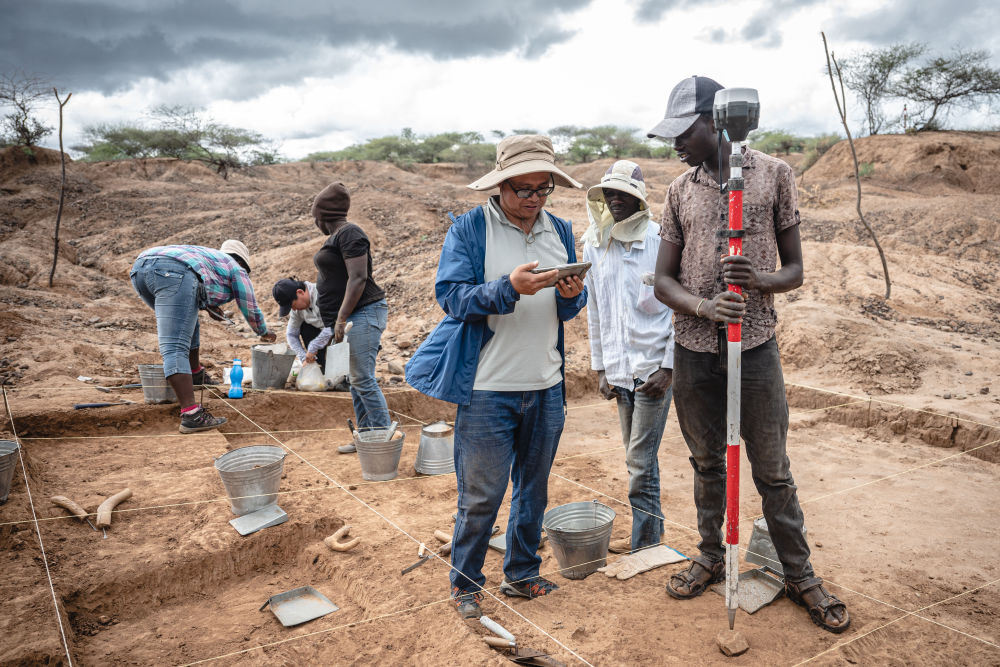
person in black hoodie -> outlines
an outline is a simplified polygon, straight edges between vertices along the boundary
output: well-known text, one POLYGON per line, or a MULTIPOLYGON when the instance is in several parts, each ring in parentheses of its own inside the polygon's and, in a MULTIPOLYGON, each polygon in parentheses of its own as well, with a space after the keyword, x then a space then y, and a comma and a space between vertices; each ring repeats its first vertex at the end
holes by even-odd
MULTIPOLYGON (((318 274, 316 283, 320 313, 324 326, 333 328, 334 342, 344 341, 347 322, 354 323, 348 336, 350 344, 350 386, 358 430, 389 428, 390 418, 386 402, 375 377, 375 365, 381 337, 387 323, 387 307, 385 291, 373 280, 370 242, 363 229, 347 220, 350 203, 350 193, 342 183, 332 183, 319 193, 313 202, 312 213, 317 227, 330 237, 313 257, 318 274)), ((338 450, 354 450, 349 445, 338 450)))

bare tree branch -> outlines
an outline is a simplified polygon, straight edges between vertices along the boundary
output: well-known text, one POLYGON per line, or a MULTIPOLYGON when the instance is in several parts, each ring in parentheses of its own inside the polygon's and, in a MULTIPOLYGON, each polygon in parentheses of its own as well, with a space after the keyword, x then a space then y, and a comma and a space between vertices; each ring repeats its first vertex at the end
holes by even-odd
POLYGON ((861 207, 861 183, 857 156, 853 140, 846 116, 846 99, 844 95, 844 87, 843 78, 840 67, 833 54, 828 48, 825 33, 821 32, 827 63, 827 70, 839 115, 846 132, 852 154, 857 190, 856 210, 862 223, 869 233, 879 254, 883 269, 886 287, 884 299, 889 300, 891 292, 891 285, 886 258, 883 250, 872 227, 864 217, 861 207), (839 96, 834 76, 835 69, 840 85, 839 96))
POLYGON ((59 144, 62 172, 59 201, 55 225, 54 238, 54 251, 53 262, 49 277, 49 287, 52 288, 59 252, 59 233, 61 216, 63 209, 66 179, 65 154, 63 144, 63 109, 70 99, 73 93, 69 93, 64 100, 60 99, 57 89, 53 88, 53 92, 59 105, 59 144))

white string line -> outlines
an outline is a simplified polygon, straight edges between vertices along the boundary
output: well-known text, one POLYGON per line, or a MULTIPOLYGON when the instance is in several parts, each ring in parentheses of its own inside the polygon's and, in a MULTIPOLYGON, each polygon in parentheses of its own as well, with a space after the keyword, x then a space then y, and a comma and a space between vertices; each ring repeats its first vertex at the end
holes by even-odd
POLYGON ((920 619, 937 625, 944 628, 981 642, 993 647, 1000 649, 1000 645, 994 643, 982 638, 963 631, 945 624, 938 621, 921 615, 921 614, 914 612, 912 615, 920 619))
MULTIPOLYGON (((662 520, 673 525, 692 532, 699 533, 697 529, 669 520, 662 516, 641 509, 619 499, 586 486, 576 481, 555 473, 550 474, 594 493, 605 497, 631 509, 633 513, 637 511, 662 520)), ((860 592, 828 579, 824 578, 824 582, 872 601, 908 614, 913 614, 923 610, 909 611, 893 604, 860 592)), ((775 563, 780 567, 781 563, 765 555, 753 552, 746 547, 738 546, 739 550, 745 555, 750 554, 775 563)), ((746 519, 741 519, 741 524, 746 523, 746 519)), ((675 551, 681 552, 669 547, 675 551)))
MULTIPOLYGON (((916 616, 926 621, 931 620, 919 616, 919 613, 933 607, 970 594, 997 583, 1000 579, 996 579, 978 587, 928 605, 919 609, 906 613, 902 616, 862 634, 854 637, 847 641, 838 644, 796 664, 795 667, 812 661, 827 653, 841 649, 856 641, 896 623, 910 616, 916 616)), ((995 646, 994 644, 960 631, 954 630, 959 633, 995 646)), ((943 627, 949 627, 939 623, 943 627)))
MULTIPOLYGON (((421 542, 384 515, 349 490, 343 485, 321 470, 298 453, 288 447, 275 436, 269 433, 228 401, 220 397, 223 402, 279 444, 336 485, 349 496, 391 525, 419 546, 421 542)), ((589 667, 593 667, 592 664, 528 618, 492 593, 488 593, 492 598, 543 634, 548 637, 554 642, 589 667)), ((437 553, 431 551, 431 555, 447 565, 449 569, 453 569, 471 580, 466 574, 459 571, 449 562, 445 560, 437 553)), ((214 389, 209 389, 214 393, 214 389)))
MULTIPOLYGON (((136 508, 122 508, 113 510, 113 512, 130 512, 160 509, 226 501, 226 497, 206 500, 196 501, 190 501, 178 503, 149 506, 136 508)), ((580 453, 556 458, 555 461, 563 461, 582 457, 595 456, 624 449, 624 445, 619 445, 614 447, 601 450, 580 453)), ((422 478, 418 476, 412 477, 398 477, 392 480, 374 481, 365 481, 356 483, 351 486, 363 486, 375 484, 395 483, 404 481, 408 481, 422 478)), ((793 413, 792 416, 800 416, 800 415, 823 411, 852 404, 858 401, 850 401, 850 402, 822 408, 817 408, 793 413)), ((141 438, 145 436, 71 436, 64 439, 81 438, 94 438, 99 439, 122 438, 141 438)), ((308 492, 317 492, 337 487, 321 487, 314 489, 303 489, 290 491, 276 492, 279 494, 286 494, 308 492)), ((269 433, 291 433, 315 431, 339 431, 343 429, 338 428, 326 429, 271 431, 269 433)), ((933 461, 924 465, 931 465, 962 454, 970 452, 983 447, 997 443, 994 442, 946 457, 937 461, 933 461)), ((69 519, 74 518, 74 515, 63 515, 52 517, 43 517, 40 521, 47 521, 69 519)), ((852 487, 806 501, 800 501, 800 504, 825 498, 838 493, 842 493, 857 487, 852 487)), ((23 520, 0 523, 0 526, 9 525, 15 525, 32 522, 32 520, 23 520)), ((151 436, 154 437, 191 437, 180 434, 165 434, 160 436, 151 436)), ((660 440, 674 440, 682 438, 684 435, 674 435, 660 440)), ((251 435, 259 433, 261 431, 252 431, 250 432, 236 432, 237 434, 246 435, 251 435)), ((253 496, 244 496, 239 498, 253 498, 271 494, 258 494, 253 496)), ((879 480, 875 480, 861 485, 874 483, 889 478, 885 477, 879 480)), ((36 439, 62 439, 57 437, 50 437, 48 438, 33 438, 36 439)), ((427 477, 448 476, 447 475, 432 475, 427 477)), ((759 517, 764 515, 754 515, 753 520, 759 517)), ((229 432, 222 435, 231 435, 235 433, 229 432)), ((656 517, 666 521, 670 521, 662 517, 656 517)), ((918 466, 910 471, 918 469, 923 466, 918 466)), ((638 508, 633 508, 641 512, 645 511, 638 508)), ((418 425, 406 425, 406 427, 413 427, 418 425)), ((908 471, 904 471, 896 474, 903 474, 908 471)), ((653 516, 657 516, 650 513, 644 512, 653 516)), ((89 514, 86 516, 91 516, 95 514, 89 514)), ((623 502, 614 498, 618 502, 623 502)), ((767 558, 765 555, 760 557, 767 558)), ((30 438, 21 438, 24 440, 30 438)))
MULTIPOLYGON (((201 437, 210 437, 216 435, 231 436, 254 435, 260 435, 260 431, 218 431, 217 433, 207 434, 156 433, 145 435, 109 435, 87 436, 52 436, 22 437, 22 440, 68 440, 91 439, 105 439, 109 440, 126 439, 186 438, 191 439, 201 437)), ((338 432, 345 431, 345 427, 333 427, 329 428, 274 430, 270 432, 288 434, 326 432, 338 432)), ((420 423, 398 425, 397 429, 408 428, 414 428, 426 424, 420 423)))
MULTIPOLYGON (((164 507, 177 506, 188 504, 194 504, 208 502, 223 502, 227 500, 227 498, 220 498, 207 501, 195 501, 191 503, 180 503, 172 505, 166 505, 157 507, 145 508, 132 508, 120 510, 115 511, 138 511, 144 509, 156 509, 160 507, 164 507)), ((823 408, 818 408, 805 411, 801 412, 794 413, 794 415, 807 414, 807 413, 816 412, 827 410, 852 404, 852 403, 865 402, 865 399, 859 399, 854 401, 832 406, 827 406, 823 408)), ((893 608, 897 609, 901 611, 906 611, 902 609, 891 604, 866 595, 857 591, 853 591, 845 586, 840 586, 834 582, 828 581, 832 585, 837 585, 842 588, 851 592, 859 595, 893 608)), ((582 456, 587 456, 611 451, 615 451, 619 449, 624 449, 620 445, 619 447, 611 448, 607 450, 603 450, 599 452, 585 452, 580 454, 564 457, 556 460, 564 460, 570 458, 574 458, 582 456)), ((638 508, 634 508, 629 504, 595 490, 591 489, 587 489, 594 493, 597 493, 606 497, 629 507, 634 510, 639 510, 637 511, 643 512, 644 511, 638 508)), ((299 492, 320 491, 324 491, 334 487, 323 487, 318 489, 312 489, 302 490, 287 492, 279 492, 282 493, 295 493, 299 492)), ((941 461, 966 453, 995 443, 989 443, 986 445, 981 446, 971 450, 966 450, 966 452, 963 452, 941 459, 941 461)), ((588 488, 583 485, 555 473, 551 473, 558 477, 565 480, 578 485, 584 488, 588 488)), ((387 480, 382 482, 372 482, 374 483, 383 483, 397 481, 402 481, 408 479, 418 479, 415 477, 411 478, 398 478, 395 480, 387 480)), ((663 520, 673 524, 689 530, 694 530, 687 527, 668 520, 663 517, 658 517, 663 520)), ((336 430, 340 430, 339 428, 337 429, 318 429, 302 430, 298 432, 320 431, 336 430)), ((593 407, 602 404, 600 403, 596 403, 585 406, 573 406, 576 408, 582 408, 593 407)), ((266 433, 268 432, 250 420, 238 410, 235 410, 239 413, 246 418, 252 423, 266 433)), ((918 469, 927 466, 940 461, 935 461, 923 465, 913 469, 912 470, 918 469)), ((74 518, 70 516, 64 517, 52 517, 48 519, 74 518)), ((671 436, 670 439, 676 439, 683 436, 671 436)), ((938 622, 938 624, 949 629, 953 629, 945 625, 938 622)), ((275 432, 297 432, 297 431, 291 430, 292 431, 272 431, 275 432)), ((930 622, 937 623, 937 622, 930 619, 924 619, 930 622)), ((258 432, 246 432, 243 434, 253 434, 258 432)), ((874 481, 864 484, 857 486, 863 486, 867 484, 874 483, 874 481)), ((121 436, 124 437, 142 437, 140 436, 121 436)), ((904 471, 896 474, 903 474, 909 471, 904 471)), ((840 492, 834 492, 836 493, 840 493, 851 489, 846 489, 840 492)), ((973 638, 980 639, 971 635, 967 635, 973 638)), ((419 421, 414 418, 410 417, 409 418, 419 422, 419 421)), ((325 474, 317 468, 315 469, 325 475, 325 474)), ((748 550, 743 549, 748 553, 753 553, 748 550)), ((371 482, 367 483, 363 482, 360 484, 370 484, 371 482)), ((669 547, 667 548, 672 548, 664 543, 660 543, 669 547)), ((10 523, 23 523, 21 522, 7 522, 10 523)), ((407 416, 397 412, 401 416, 407 416)), ((651 515, 656 516, 648 512, 644 512, 651 515)), ((415 424, 407 426, 417 426, 415 424)), ((99 438, 101 436, 91 436, 99 438)), ((557 572, 561 572, 563 570, 557 570, 557 572)), ((279 444, 285 445, 279 441, 279 444)), ((961 631, 955 630, 957 632, 961 633, 961 631)), ((1 525, 9 525, 7 524, 0 524, 1 525)), ((302 457, 296 453, 297 456, 302 457)), ((597 561, 590 561, 593 562, 599 562, 597 561)), ((421 421, 420 424, 424 424, 421 421)), ((87 437, 86 435, 81 437, 87 437)), ((57 439, 56 437, 51 439, 57 439)), ((852 489, 857 487, 851 487, 852 489)), ((822 497, 828 497, 827 495, 822 497)), ((985 641, 984 639, 979 641, 985 641)), ((263 494, 266 495, 271 495, 269 494, 263 494)), ((660 546, 658 545, 652 545, 655 546, 660 546)), ((303 458, 304 462, 306 460, 303 458)), ((882 479, 887 479, 887 477, 882 479)), ((881 480, 874 480, 879 481, 881 480)))
POLYGON ((799 501, 802 504, 814 502, 850 491, 913 472, 920 469, 941 463, 948 460, 966 455, 981 449, 995 445, 1000 443, 1000 439, 998 439, 973 448, 938 459, 901 471, 873 480, 842 489, 825 494, 817 497, 799 501))
POLYGON ((922 409, 910 407, 905 405, 873 398, 872 396, 863 397, 841 392, 800 384, 786 382, 786 386, 792 386, 843 397, 852 398, 865 402, 872 402, 909 411, 917 412, 939 417, 960 421, 990 428, 1000 428, 1000 425, 996 424, 986 423, 973 420, 922 409))
POLYGON ((347 628, 363 625, 394 616, 405 614, 435 605, 449 602, 451 597, 392 612, 368 619, 363 619, 321 630, 302 634, 272 642, 209 658, 198 660, 181 666, 188 667, 243 654, 319 635, 328 633, 347 628))
MULTIPOLYGON (((201 660, 180 666, 187 667, 254 651, 313 636, 362 625, 394 616, 408 613, 451 601, 449 597, 384 614, 379 616, 343 624, 333 627, 244 649, 220 656, 201 660)), ((661 542, 630 552, 635 554, 643 550, 661 546, 665 546, 683 556, 684 554, 661 542)), ((571 568, 560 568, 540 574, 540 576, 550 576, 571 568)), ((499 591, 501 586, 483 587, 482 591, 499 591)), ((590 562, 574 565, 573 567, 592 564, 605 559, 598 559, 590 562)), ((532 579, 528 578, 521 580, 517 580, 510 583, 518 583, 532 579)))
POLYGON ((40 527, 35 510, 28 480, 27 471, 22 448, 17 433, 11 409, 8 400, 6 386, 0 385, 2 390, 4 403, 15 441, 18 445, 18 453, 24 479, 28 500, 34 520, 36 533, 41 551, 45 571, 50 589, 58 626, 68 663, 72 667, 72 660, 63 624, 56 594, 47 559, 40 527))
MULTIPOLYGON (((874 398, 870 396, 860 396, 787 381, 786 385, 853 399, 859 402, 872 402, 909 411, 917 412, 991 428, 1000 428, 999 424, 993 424, 912 407, 901 404, 874 398)), ((352 400, 351 395, 340 395, 344 392, 303 392, 280 389, 254 389, 250 387, 245 387, 244 392, 286 394, 295 395, 300 397, 304 395, 322 398, 329 398, 343 400, 352 400)), ((85 388, 94 388, 93 384, 85 387, 41 387, 31 386, 10 388, 16 391, 58 391, 79 390, 85 388)), ((417 392, 411 387, 404 387, 396 390, 388 390, 380 389, 384 395, 391 395, 417 392)), ((569 406, 566 410, 573 410, 594 407, 605 403, 596 403, 586 406, 569 406)), ((215 387, 220 385, 203 385, 207 388, 215 387)), ((161 385, 156 388, 164 388, 170 385, 161 385)), ((112 389, 117 387, 108 387, 112 389)))
MULTIPOLYGON (((129 508, 118 507, 112 510, 112 514, 118 513, 146 511, 224 502, 237 499, 249 499, 266 496, 277 495, 287 495, 303 493, 315 493, 339 489, 335 486, 326 486, 313 488, 279 491, 272 493, 233 497, 226 496, 207 499, 129 508)), ((442 473, 440 474, 421 474, 408 477, 397 477, 391 480, 369 481, 359 481, 348 485, 353 487, 400 483, 424 479, 451 477, 455 473, 442 473)), ((558 457, 554 461, 562 461, 589 456, 594 456, 624 449, 622 445, 612 448, 558 457)), ((38 521, 59 521, 77 518, 76 515, 68 514, 40 518, 38 521)), ((25 523, 33 523, 32 519, 0 522, 0 527, 10 525, 19 525, 25 523)), ((683 436, 675 435, 664 439, 677 439, 683 436)), ((260 431, 247 432, 247 434, 260 434, 260 431)), ((96 512, 87 514, 84 516, 96 516, 96 512)), ((115 436, 119 437, 142 437, 140 436, 115 436)), ((179 433, 178 437, 186 437, 179 433)), ((276 434, 281 431, 271 431, 276 434)))
MULTIPOLYGON (((283 389, 259 389, 248 386, 243 386, 244 393, 280 393, 300 396, 311 396, 319 398, 326 398, 344 400, 353 400, 349 392, 337 391, 322 391, 318 392, 300 391, 295 391, 283 389)), ((141 391, 141 387, 125 387, 118 385, 92 385, 88 384, 80 386, 60 386, 62 387, 29 385, 18 387, 8 387, 12 390, 28 392, 33 391, 45 392, 66 391, 79 391, 89 389, 95 389, 99 386, 112 390, 123 389, 128 390, 141 391)), ((410 387, 403 387, 396 389, 379 387, 384 396, 418 391, 410 387)), ((229 385, 200 385, 194 384, 195 390, 223 387, 229 385)), ((145 388, 172 388, 172 385, 165 384, 163 385, 145 385, 145 388)))

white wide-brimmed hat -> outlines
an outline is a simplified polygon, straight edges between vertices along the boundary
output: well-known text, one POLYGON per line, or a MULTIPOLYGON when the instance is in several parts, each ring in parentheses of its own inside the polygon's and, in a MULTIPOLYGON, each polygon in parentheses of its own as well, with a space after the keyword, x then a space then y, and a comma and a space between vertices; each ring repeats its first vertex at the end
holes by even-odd
POLYGON ((225 253, 237 256, 244 261, 247 267, 251 267, 250 258, 250 252, 245 244, 238 240, 232 239, 228 239, 221 244, 220 250, 225 253))
POLYGON ((496 187, 506 180, 518 176, 531 173, 544 172, 551 173, 555 184, 567 187, 582 189, 582 184, 578 182, 556 167, 554 150, 550 138, 543 135, 512 135, 501 140, 497 147, 497 155, 494 170, 466 187, 481 192, 496 187))
POLYGON ((640 166, 634 162, 627 160, 618 160, 608 168, 600 183, 589 188, 587 194, 587 200, 604 202, 603 189, 614 189, 636 197, 640 200, 641 204, 640 210, 645 210, 649 208, 647 200, 646 188, 640 166))

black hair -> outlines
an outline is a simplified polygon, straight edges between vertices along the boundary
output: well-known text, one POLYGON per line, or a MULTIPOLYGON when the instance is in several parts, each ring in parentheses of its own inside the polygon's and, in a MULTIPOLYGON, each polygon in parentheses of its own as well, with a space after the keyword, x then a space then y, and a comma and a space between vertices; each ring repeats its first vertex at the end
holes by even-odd
POLYGON ((234 260, 249 274, 252 272, 248 264, 240 257, 235 254, 231 253, 226 253, 234 260))

